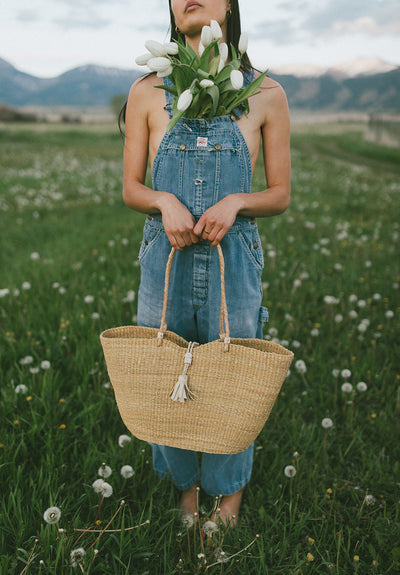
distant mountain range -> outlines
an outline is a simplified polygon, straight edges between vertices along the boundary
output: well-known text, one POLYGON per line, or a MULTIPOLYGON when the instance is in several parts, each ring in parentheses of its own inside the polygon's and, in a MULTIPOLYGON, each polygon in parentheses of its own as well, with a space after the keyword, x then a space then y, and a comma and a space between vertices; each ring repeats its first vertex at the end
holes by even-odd
MULTIPOLYGON (((321 111, 352 111, 400 113, 400 67, 377 59, 360 59, 331 68, 288 67, 271 70, 270 75, 282 84, 287 94, 290 107, 294 109, 321 111)), ((0 59, 0 103, 10 106, 20 107, 25 106, 107 106, 115 95, 128 94, 131 84, 143 73, 137 70, 129 70, 91 65, 80 66, 51 79, 39 78, 20 71, 5 60, 0 59)))

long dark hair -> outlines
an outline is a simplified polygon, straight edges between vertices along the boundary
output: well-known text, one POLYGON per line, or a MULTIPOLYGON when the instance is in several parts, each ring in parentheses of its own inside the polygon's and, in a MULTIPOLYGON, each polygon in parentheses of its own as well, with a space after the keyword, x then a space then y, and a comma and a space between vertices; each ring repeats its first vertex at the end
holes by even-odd
MULTIPOLYGON (((238 0, 230 0, 230 13, 227 14, 227 36, 226 41, 230 52, 231 44, 234 48, 238 52, 238 46, 241 33, 241 25, 240 12, 238 0)), ((170 24, 170 39, 177 41, 179 37, 185 42, 185 36, 178 30, 177 30, 174 16, 171 5, 171 0, 169 0, 170 24)), ((249 71, 253 69, 249 58, 247 52, 242 55, 241 62, 244 71, 249 71)))
MULTIPOLYGON (((232 44, 237 53, 241 30, 241 25, 239 5, 238 0, 230 0, 230 12, 227 16, 227 36, 226 40, 230 53, 232 44)), ((177 29, 174 16, 171 5, 171 0, 168 0, 169 4, 170 22, 170 41, 174 40, 177 41, 179 37, 185 42, 185 36, 177 29)), ((241 66, 244 72, 250 72, 253 68, 246 51, 241 58, 241 66)), ((121 126, 125 121, 126 107, 128 103, 125 103, 118 117, 118 123, 121 133, 122 131, 121 126)))

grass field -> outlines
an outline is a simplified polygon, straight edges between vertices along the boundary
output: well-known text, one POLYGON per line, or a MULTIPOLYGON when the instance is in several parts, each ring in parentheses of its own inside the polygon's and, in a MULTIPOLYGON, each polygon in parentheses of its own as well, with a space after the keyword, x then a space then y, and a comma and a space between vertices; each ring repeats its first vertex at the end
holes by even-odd
MULTIPOLYGON (((134 439, 120 448, 119 437, 126 432, 113 399, 98 336, 105 327, 135 323, 139 270, 137 258, 145 216, 130 211, 121 201, 122 141, 115 128, 83 126, 50 126, 0 128, 0 323, 1 418, 0 423, 0 574, 106 574, 153 575, 179 573, 283 574, 393 574, 400 571, 400 450, 399 446, 400 384, 399 335, 400 150, 366 142, 359 127, 336 126, 295 131, 292 138, 293 200, 286 214, 258 222, 265 255, 264 302, 271 314, 263 336, 279 341, 295 352, 295 362, 269 420, 257 441, 252 481, 246 489, 239 528, 201 540, 198 527, 187 530, 180 523, 177 507, 180 496, 169 482, 157 479, 151 469, 151 446, 134 439), (113 470, 107 480, 114 492, 103 497, 92 488, 103 462, 113 470), (43 512, 54 505, 62 511, 58 523, 46 524, 43 512), (134 477, 123 479, 119 469, 128 464, 134 469, 134 477), (330 418, 333 427, 323 428, 322 419, 330 418)), ((202 493, 200 505, 201 522, 210 515, 215 501, 202 493)), ((262 168, 258 165, 254 178, 254 191, 264 187, 262 168)))

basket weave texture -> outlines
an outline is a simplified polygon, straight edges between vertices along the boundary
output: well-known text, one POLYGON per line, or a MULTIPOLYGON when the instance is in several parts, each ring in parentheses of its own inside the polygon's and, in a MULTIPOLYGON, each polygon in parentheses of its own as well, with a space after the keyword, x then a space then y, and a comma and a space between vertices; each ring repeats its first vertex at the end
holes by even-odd
POLYGON ((224 351, 224 340, 218 340, 193 348, 193 362, 188 372, 191 390, 196 396, 195 400, 182 403, 171 401, 169 396, 182 370, 188 342, 172 332, 165 332, 162 346, 157 345, 158 329, 132 326, 126 326, 107 330, 100 335, 110 377, 120 414, 126 426, 132 434, 140 439, 158 444, 209 453, 236 453, 245 450, 254 440, 262 429, 274 404, 293 358, 293 353, 276 343, 257 339, 231 339, 229 352, 224 351))
POLYGON ((172 248, 166 269, 163 310, 160 329, 135 326, 126 326, 108 329, 100 335, 108 371, 122 420, 131 433, 138 438, 152 443, 208 453, 230 454, 243 451, 254 441, 266 422, 286 376, 294 355, 291 351, 276 343, 259 339, 230 338, 225 292, 223 253, 218 244, 221 276, 221 311, 220 315, 221 339, 189 348, 191 353, 190 364, 187 364, 189 342, 171 331, 167 331, 165 321, 170 271, 175 250, 172 248), (194 394, 194 399, 187 401, 171 401, 171 393, 183 370, 189 382, 190 394, 194 394))

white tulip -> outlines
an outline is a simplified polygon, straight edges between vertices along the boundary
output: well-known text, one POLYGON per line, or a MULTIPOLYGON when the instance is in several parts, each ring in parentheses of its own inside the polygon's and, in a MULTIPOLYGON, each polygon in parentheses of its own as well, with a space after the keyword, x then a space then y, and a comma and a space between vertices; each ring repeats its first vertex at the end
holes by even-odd
POLYGON ((163 72, 169 69, 171 65, 170 61, 168 58, 162 57, 154 57, 149 60, 147 64, 149 68, 153 71, 158 72, 163 72))
POLYGON ((228 47, 226 43, 224 42, 223 42, 219 44, 219 52, 222 60, 226 61, 228 57, 228 47))
POLYGON ((210 26, 205 25, 202 29, 201 36, 201 42, 204 47, 207 47, 213 40, 214 39, 212 31, 210 26))
POLYGON ((220 26, 216 20, 211 20, 210 25, 210 26, 213 36, 214 39, 218 39, 222 38, 222 31, 220 26))
POLYGON ((214 85, 214 82, 212 80, 206 79, 204 79, 200 81, 200 85, 203 89, 204 88, 210 87, 214 85))
POLYGON ((170 66, 161 71, 158 71, 157 73, 157 77, 159 78, 163 78, 172 74, 173 72, 173 67, 171 63, 170 66))
POLYGON ((247 51, 248 47, 248 37, 247 33, 242 33, 239 39, 239 41, 238 48, 240 53, 243 54, 247 51))
POLYGON ((233 90, 238 90, 242 88, 244 79, 243 78, 243 74, 238 70, 232 70, 231 74, 230 75, 230 79, 232 86, 233 90))
POLYGON ((154 56, 150 53, 146 53, 139 56, 135 59, 136 64, 140 66, 143 66, 147 65, 148 61, 154 56))
POLYGON ((164 45, 156 41, 150 40, 149 40, 145 42, 145 46, 148 51, 151 52, 152 55, 156 57, 160 56, 164 56, 167 53, 165 48, 164 45))
POLYGON ((167 42, 163 44, 166 54, 173 55, 177 55, 179 51, 178 46, 175 42, 167 42))
POLYGON ((193 96, 189 88, 183 92, 181 94, 178 100, 177 107, 178 111, 182 112, 188 109, 192 102, 193 98, 193 96))

